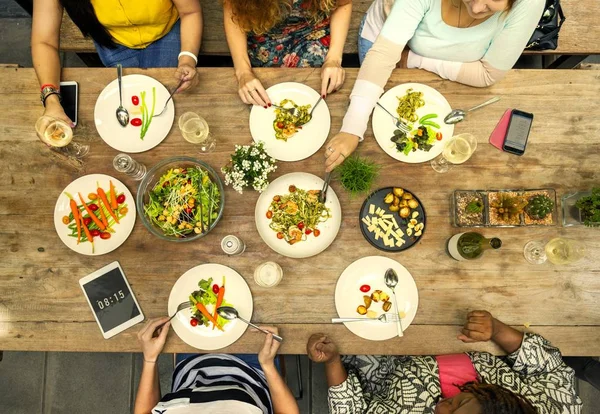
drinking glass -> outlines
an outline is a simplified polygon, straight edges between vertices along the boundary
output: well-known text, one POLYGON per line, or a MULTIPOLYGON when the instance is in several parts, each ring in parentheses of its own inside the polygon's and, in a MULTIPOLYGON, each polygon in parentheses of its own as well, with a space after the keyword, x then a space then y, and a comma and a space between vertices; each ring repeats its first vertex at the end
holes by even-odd
POLYGON ((127 175, 131 177, 135 180, 141 180, 145 176, 146 172, 146 167, 144 164, 140 163, 135 160, 130 156, 126 154, 121 153, 116 156, 113 160, 113 167, 118 171, 127 175))
POLYGON ((455 136, 446 142, 442 153, 436 158, 431 161, 431 165, 434 170, 440 173, 445 173, 455 165, 464 163, 470 158, 477 148, 477 140, 472 134, 464 133, 455 136))
POLYGON ((44 115, 39 118, 35 126, 36 132, 41 141, 61 153, 78 158, 84 157, 89 151, 90 147, 86 144, 82 144, 72 141, 73 137, 73 132, 71 127, 64 121, 60 119, 44 115))
POLYGON ((205 119, 198 115, 192 112, 188 112, 181 115, 178 123, 183 137, 188 142, 198 145, 201 152, 206 153, 213 151, 216 146, 216 140, 210 133, 209 127, 205 119))
POLYGON ((529 263, 536 264, 541 264, 547 261, 557 265, 562 265, 571 264, 581 259, 585 256, 585 244, 577 240, 569 239, 558 237, 546 242, 539 240, 528 242, 524 248, 524 256, 529 263))

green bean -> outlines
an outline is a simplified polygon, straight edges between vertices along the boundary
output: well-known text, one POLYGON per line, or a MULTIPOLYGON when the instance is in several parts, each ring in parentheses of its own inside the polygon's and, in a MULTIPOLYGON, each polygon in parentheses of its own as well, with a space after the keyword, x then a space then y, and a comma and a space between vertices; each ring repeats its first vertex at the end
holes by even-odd
POLYGON ((437 118, 438 115, 434 113, 426 115, 421 118, 420 117, 419 123, 422 124, 423 124, 423 122, 433 118, 437 118))
POLYGON ((432 121, 431 121, 425 120, 427 121, 420 122, 421 125, 435 127, 433 128, 440 129, 440 125, 432 121))

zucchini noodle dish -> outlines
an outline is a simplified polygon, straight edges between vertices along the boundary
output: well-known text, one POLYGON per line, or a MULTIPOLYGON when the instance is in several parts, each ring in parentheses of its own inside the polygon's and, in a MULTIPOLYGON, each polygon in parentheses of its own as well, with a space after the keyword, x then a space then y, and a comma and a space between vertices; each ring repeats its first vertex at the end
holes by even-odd
POLYGON ((299 111, 299 116, 294 116, 291 112, 284 109, 275 108, 275 119, 273 122, 273 127, 275 131, 275 135, 276 139, 287 141, 290 138, 310 120, 309 111, 311 105, 298 105, 293 101, 289 99, 284 99, 278 104, 283 108, 295 108, 299 111))

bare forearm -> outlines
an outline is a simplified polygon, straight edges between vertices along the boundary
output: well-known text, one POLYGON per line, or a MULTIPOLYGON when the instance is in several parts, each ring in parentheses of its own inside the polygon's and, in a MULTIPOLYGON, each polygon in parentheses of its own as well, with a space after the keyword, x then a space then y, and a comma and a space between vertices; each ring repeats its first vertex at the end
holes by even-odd
POLYGON ((336 386, 342 383, 347 379, 348 375, 339 355, 331 361, 325 364, 326 375, 328 387, 336 386))
POLYGON ((297 403, 293 395, 274 365, 273 364, 262 367, 266 377, 273 404, 274 414, 299 414, 299 409, 297 403))
POLYGON ((59 53, 57 48, 51 45, 44 43, 32 43, 32 56, 33 64, 40 86, 46 84, 50 84, 58 86, 60 82, 61 67, 60 66, 59 53))
POLYGON ((251 70, 251 63, 248 55, 247 42, 247 34, 241 30, 239 26, 232 19, 232 13, 229 5, 225 2, 224 7, 224 23, 226 38, 233 62, 236 75, 251 70))
POLYGON ((523 333, 511 327, 496 319, 493 320, 494 327, 493 329, 494 333, 491 339, 507 353, 512 353, 520 348, 524 337, 523 333))
POLYGON ((160 400, 161 396, 157 364, 144 362, 144 363, 136 397, 134 408, 134 414, 149 414, 160 400))
POLYGON ((339 7, 331 14, 330 25, 331 38, 330 43, 329 50, 327 54, 327 59, 332 60, 342 60, 343 50, 349 28, 351 17, 352 7, 352 3, 339 7))
POLYGON ((181 51, 187 51, 192 53, 197 56, 200 50, 203 26, 202 12, 200 10, 195 12, 183 14, 180 15, 181 23, 181 51))

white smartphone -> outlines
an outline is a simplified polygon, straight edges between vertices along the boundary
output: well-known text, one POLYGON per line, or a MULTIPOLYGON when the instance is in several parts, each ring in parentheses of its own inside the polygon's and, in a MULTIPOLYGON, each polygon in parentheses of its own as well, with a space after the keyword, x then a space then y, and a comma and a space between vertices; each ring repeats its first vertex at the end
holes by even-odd
POLYGON ((104 338, 107 339, 131 327, 144 320, 144 316, 131 288, 119 263, 116 261, 82 278, 79 282, 90 307, 104 338))
POLYGON ((78 86, 77 82, 73 81, 67 81, 63 82, 60 82, 60 91, 62 100, 61 103, 66 114, 74 123, 76 126, 78 121, 77 119, 78 107, 78 86))

